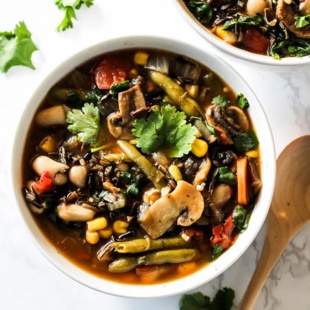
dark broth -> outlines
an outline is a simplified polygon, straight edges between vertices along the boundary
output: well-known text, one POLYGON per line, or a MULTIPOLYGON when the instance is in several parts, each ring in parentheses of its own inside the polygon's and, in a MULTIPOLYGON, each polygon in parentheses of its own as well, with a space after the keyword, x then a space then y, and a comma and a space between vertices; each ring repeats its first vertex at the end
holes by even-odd
MULTIPOLYGON (((99 64, 105 59, 113 59, 120 57, 129 64, 126 79, 130 81, 129 89, 138 83, 146 100, 146 109, 138 118, 146 118, 156 106, 172 105, 172 101, 159 86, 151 82, 144 65, 136 64, 133 60, 137 52, 147 53, 149 60, 159 56, 169 61, 169 76, 183 88, 191 87, 199 91, 192 95, 204 112, 211 106, 214 99, 226 98, 227 106, 237 106, 237 96, 231 88, 210 69, 191 59, 156 49, 130 49, 103 54, 81 65, 53 86, 44 99, 37 112, 56 105, 65 104, 68 110, 76 109, 80 110, 86 102, 91 102, 100 109, 101 128, 94 151, 90 145, 78 141, 70 142, 77 135, 68 131, 66 125, 48 126, 44 128, 33 121, 25 143, 23 168, 25 197, 34 214, 35 221, 43 233, 59 253, 81 268, 100 277, 113 281, 131 284, 145 284, 171 281, 197 271, 214 259, 215 252, 232 246, 240 231, 240 227, 236 227, 230 232, 225 231, 226 224, 238 205, 244 212, 242 221, 244 225, 246 215, 250 215, 260 189, 259 172, 259 151, 257 143, 247 151, 236 149, 234 139, 245 132, 235 131, 227 142, 228 137, 221 130, 220 124, 212 130, 208 141, 199 134, 198 138, 208 143, 208 152, 200 158, 191 152, 178 158, 171 158, 167 155, 162 155, 166 150, 164 145, 156 153, 160 154, 160 161, 151 155, 143 154, 156 168, 164 172, 166 185, 172 193, 178 183, 168 171, 171 165, 177 166, 182 174, 183 180, 191 184, 202 162, 208 157, 212 163, 208 173, 198 185, 204 204, 204 209, 198 220, 186 227, 174 224, 161 235, 159 239, 181 237, 189 242, 184 248, 196 248, 200 255, 185 262, 149 265, 144 264, 125 272, 109 272, 108 267, 115 258, 143 256, 145 252, 138 254, 120 254, 106 250, 99 261, 98 254, 102 247, 114 241, 124 241, 149 238, 145 230, 140 227, 139 217, 141 213, 142 197, 144 191, 151 183, 137 164, 129 161, 118 160, 114 162, 106 159, 107 154, 122 154, 116 138, 111 135, 107 123, 107 116, 119 112, 117 95, 114 100, 108 90, 98 89, 95 76, 99 64), (87 167, 86 185, 80 188, 72 184, 69 179, 64 185, 57 185, 42 193, 38 193, 33 186, 29 186, 29 179, 37 183, 40 176, 32 169, 33 160, 40 156, 47 156, 58 162, 63 161, 71 168, 80 164, 87 167), (61 202, 67 204, 78 204, 87 203, 95 213, 94 217, 105 217, 113 234, 106 239, 100 237, 96 244, 90 244, 86 239, 87 221, 63 220, 59 215, 57 207, 61 202), (237 200, 237 183, 229 184, 218 179, 219 168, 227 167, 231 175, 236 179, 236 158, 246 158, 248 162, 248 170, 254 170, 247 176, 248 190, 248 201, 241 205, 237 200), (124 206, 115 209, 109 206, 107 196, 110 192, 103 185, 104 181, 122 190, 113 196, 124 195, 126 202, 124 206), (216 188, 221 182, 229 186, 230 198, 220 207, 212 200, 216 188), (124 181, 124 171, 129 172, 131 178, 136 179, 138 193, 129 192, 129 184, 124 181), (216 228, 222 228, 230 241, 224 245, 223 239, 214 244, 214 232, 216 228), (42 150, 42 142, 51 135, 56 145, 52 150, 42 150), (117 220, 127 223, 124 232, 114 231, 111 227, 117 220), (231 156, 227 164, 219 163, 221 156, 231 156), (184 73, 186 66, 194 72, 184 73)), ((246 107, 243 112, 249 123, 246 133, 255 134, 246 107)), ((193 124, 197 118, 205 122, 204 117, 195 117, 185 119, 187 123, 193 124)), ((220 108, 221 113, 228 118, 224 108, 220 108)), ((186 208, 180 215, 187 213, 186 208)))

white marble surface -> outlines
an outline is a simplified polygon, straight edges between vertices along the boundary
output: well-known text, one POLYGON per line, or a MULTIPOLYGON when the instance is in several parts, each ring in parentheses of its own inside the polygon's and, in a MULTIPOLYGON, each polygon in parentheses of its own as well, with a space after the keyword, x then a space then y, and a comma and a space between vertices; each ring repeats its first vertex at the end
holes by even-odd
MULTIPOLYGON (((77 12, 78 20, 73 28, 63 33, 57 33, 55 29, 62 17, 62 13, 58 11, 53 1, 27 0, 2 0, 0 4, 0 31, 13 30, 17 21, 25 21, 40 51, 34 53, 33 58, 36 70, 16 66, 6 74, 0 74, 0 118, 2 150, 0 156, 0 309, 62 310, 67 309, 96 309, 109 305, 109 309, 122 310, 133 309, 137 310, 178 309, 179 296, 153 300, 138 300, 121 298, 103 294, 85 287, 64 275, 48 262, 33 244, 16 206, 9 182, 11 148, 14 132, 25 104, 38 84, 57 64, 76 52, 91 44, 116 36, 125 36, 133 34, 156 34, 168 37, 178 38, 209 49, 209 45, 197 34, 189 26, 175 9, 173 0, 122 0, 94 0, 95 5, 89 9, 83 9, 77 12)), ((277 155, 292 140, 300 136, 310 133, 310 67, 304 67, 296 71, 276 72, 239 63, 233 59, 228 61, 243 75, 258 96, 268 116, 274 136, 277 155)), ((255 309, 281 310, 294 309, 303 310, 310 309, 310 250, 310 224, 298 234, 283 254, 272 273, 258 299, 255 309)), ((230 287, 236 291, 235 306, 237 306, 245 290, 260 254, 265 232, 265 224, 261 232, 248 250, 232 267, 219 277, 197 289, 211 296, 221 287, 230 287)))

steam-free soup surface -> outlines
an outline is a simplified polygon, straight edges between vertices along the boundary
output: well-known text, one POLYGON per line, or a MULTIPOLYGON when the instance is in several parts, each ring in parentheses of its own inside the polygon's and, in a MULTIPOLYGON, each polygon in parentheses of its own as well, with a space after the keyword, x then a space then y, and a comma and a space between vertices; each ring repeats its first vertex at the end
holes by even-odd
POLYGON ((215 259, 233 245, 240 232, 245 229, 261 187, 259 175, 259 144, 247 110, 250 104, 242 94, 237 94, 221 79, 207 67, 183 56, 154 49, 132 49, 110 52, 99 56, 83 64, 52 86, 35 115, 24 149, 24 181, 23 188, 26 201, 39 227, 58 252, 83 269, 97 276, 124 283, 143 284, 171 281, 197 271, 215 259))

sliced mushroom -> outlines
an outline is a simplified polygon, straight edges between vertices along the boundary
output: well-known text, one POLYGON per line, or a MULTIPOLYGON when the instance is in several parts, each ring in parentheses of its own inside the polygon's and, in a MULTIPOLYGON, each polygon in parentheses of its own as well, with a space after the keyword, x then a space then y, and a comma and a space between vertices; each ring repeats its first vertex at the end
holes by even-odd
POLYGON ((310 0, 303 0, 305 1, 300 1, 299 6, 299 8, 301 15, 306 15, 310 13, 310 0))
POLYGON ((142 227, 148 234, 151 238, 155 239, 163 235, 176 221, 178 225, 185 226, 189 226, 198 220, 201 216, 204 209, 204 201, 203 197, 199 191, 194 188, 196 187, 185 181, 182 180, 177 182, 177 185, 174 191, 159 199, 147 209, 140 223, 142 227))
POLYGON ((69 168, 70 167, 62 163, 55 161, 50 158, 46 156, 37 156, 32 163, 32 167, 35 172, 40 176, 43 172, 48 171, 50 175, 50 176, 53 180, 54 184, 58 185, 62 185, 66 183, 67 181, 67 176, 65 173, 69 168))
POLYGON ((278 0, 276 10, 276 14, 280 21, 282 21, 285 26, 286 26, 288 30, 295 34, 296 36, 301 38, 308 39, 310 38, 310 25, 300 28, 296 28, 295 23, 295 16, 299 16, 304 14, 302 12, 309 10, 304 6, 302 10, 303 11, 299 11, 299 8, 296 3, 292 1, 289 5, 285 0, 278 0))
POLYGON ((218 132, 225 133, 228 138, 228 142, 232 144, 232 137, 244 132, 248 131, 249 127, 249 122, 245 112, 241 109, 235 106, 230 106, 226 108, 223 108, 215 104, 208 107, 206 114, 207 121, 209 125, 215 128, 218 132))
POLYGON ((203 182, 205 181, 208 175, 211 168, 212 163, 209 157, 207 156, 201 163, 196 174, 194 178, 193 184, 195 188, 203 182))
POLYGON ((233 194, 233 191, 231 187, 227 184, 222 183, 215 186, 215 187, 210 198, 211 202, 212 203, 218 208, 222 208, 231 198, 233 194))
POLYGON ((56 105, 39 111, 35 117, 35 122, 40 126, 45 127, 49 127, 59 125, 65 126, 67 124, 66 121, 66 114, 68 109, 69 108, 63 105, 56 105))
POLYGON ((144 96, 139 85, 136 85, 128 90, 119 93, 118 99, 119 107, 119 112, 115 112, 110 114, 107 118, 108 128, 112 136, 122 139, 129 140, 133 138, 132 131, 132 126, 133 118, 131 112, 141 109, 146 107, 146 104, 144 96))
POLYGON ((61 204, 57 206, 57 211, 58 215, 62 220, 66 221, 81 222, 85 222, 93 219, 96 213, 93 208, 89 205, 85 203, 81 205, 77 204, 71 204, 61 203, 61 204))

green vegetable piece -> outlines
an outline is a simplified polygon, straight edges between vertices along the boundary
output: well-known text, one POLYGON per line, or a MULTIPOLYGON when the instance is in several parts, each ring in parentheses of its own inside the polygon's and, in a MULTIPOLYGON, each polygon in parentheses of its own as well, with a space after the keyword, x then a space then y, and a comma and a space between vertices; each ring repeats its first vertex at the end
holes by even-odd
POLYGON ((218 105, 223 108, 225 108, 228 104, 228 99, 220 95, 219 95, 215 97, 214 97, 212 101, 212 104, 214 104, 218 105))
POLYGON ((142 118, 138 119, 133 122, 133 128, 132 132, 136 138, 137 147, 141 148, 142 152, 149 154, 161 148, 172 157, 177 158, 189 153, 191 150, 192 144, 196 137, 195 135, 198 130, 190 124, 186 124, 186 116, 184 112, 177 111, 175 107, 167 105, 160 108, 162 110, 152 110, 148 118, 146 119, 142 118))
POLYGON ((240 232, 243 231, 244 231, 246 217, 247 215, 247 210, 241 206, 239 205, 237 205, 234 210, 232 214, 232 217, 234 225, 237 227, 240 232))
POLYGON ((212 260, 215 260, 221 255, 225 252, 225 250, 221 245, 217 244, 214 249, 213 252, 212 256, 212 260))
POLYGON ((252 131, 249 132, 240 134, 233 138, 234 145, 237 150, 241 152, 244 152, 253 149, 258 146, 259 142, 254 132, 252 131))
POLYGON ((260 15, 251 16, 241 15, 240 13, 236 13, 238 14, 233 15, 233 18, 225 22, 223 29, 223 30, 227 30, 234 31, 236 25, 247 26, 263 26, 264 24, 264 20, 262 16, 260 15))
POLYGON ((200 292, 196 292, 192 294, 186 294, 181 297, 179 304, 180 310, 231 310, 233 305, 233 301, 235 296, 235 291, 230 288, 225 287, 217 292, 213 300, 210 299, 210 297, 205 295, 200 292))
POLYGON ((196 1, 189 0, 191 1, 185 1, 186 5, 191 12, 197 19, 199 21, 203 24, 208 24, 211 20, 213 16, 213 12, 211 7, 209 3, 200 1, 196 1))
POLYGON ((25 66, 30 68, 35 69, 31 59, 32 55, 34 51, 38 50, 31 38, 31 34, 27 28, 25 23, 21 21, 15 27, 14 32, 0 32, 0 72, 4 73, 8 71, 11 67, 16 66, 25 66))
POLYGON ((235 176, 227 166, 223 166, 225 167, 220 167, 218 170, 218 179, 221 183, 225 183, 231 185, 232 185, 236 184, 236 180, 235 176))
POLYGON ((188 246, 189 243, 179 236, 174 238, 168 238, 156 239, 156 240, 148 238, 138 239, 127 241, 113 242, 113 246, 115 251, 121 253, 138 253, 153 250, 165 249, 170 248, 179 248, 183 247, 188 246))
POLYGON ((310 24, 309 19, 310 21, 310 14, 306 14, 308 15, 300 16, 296 16, 294 17, 295 23, 295 27, 298 28, 302 28, 310 24))
POLYGON ((191 261, 200 257, 199 251, 195 249, 175 249, 171 250, 166 250, 155 252, 150 253, 142 256, 132 257, 122 257, 113 261, 108 268, 110 272, 120 273, 129 271, 140 265, 159 265, 169 263, 181 263, 191 261))
POLYGON ((128 193, 137 196, 139 193, 139 185, 140 177, 138 176, 133 175, 127 171, 123 171, 120 176, 124 183, 125 183, 128 185, 127 190, 128 193))
POLYGON ((59 9, 64 11, 64 17, 63 19, 56 29, 58 32, 67 30, 69 28, 73 28, 73 19, 77 20, 76 16, 75 11, 80 9, 83 4, 87 7, 89 7, 93 5, 93 0, 55 0, 55 4, 59 9))
POLYGON ((117 143, 118 145, 128 158, 137 164, 145 174, 148 178, 154 185, 157 189, 161 189, 167 185, 167 182, 163 173, 159 170, 144 156, 137 150, 135 146, 126 141, 122 140, 118 140, 117 143))
POLYGON ((68 112, 66 120, 69 125, 68 125, 67 129, 74 134, 77 134, 78 138, 80 142, 94 146, 96 145, 99 132, 100 128, 100 113, 98 107, 95 107, 93 103, 85 103, 81 110, 77 109, 73 109, 68 112))
POLYGON ((188 95, 186 91, 177 83, 167 75, 163 73, 153 70, 149 70, 149 76, 153 82, 162 88, 171 99, 176 107, 184 111, 187 116, 199 116, 205 118, 205 114, 198 103, 188 95))
POLYGON ((238 107, 242 109, 243 110, 249 107, 249 103, 247 98, 242 94, 238 94, 237 99, 237 101, 238 107))
POLYGON ((117 99, 118 97, 118 93, 129 89, 130 87, 129 79, 119 83, 113 83, 111 84, 110 93, 111 94, 113 99, 117 99))

